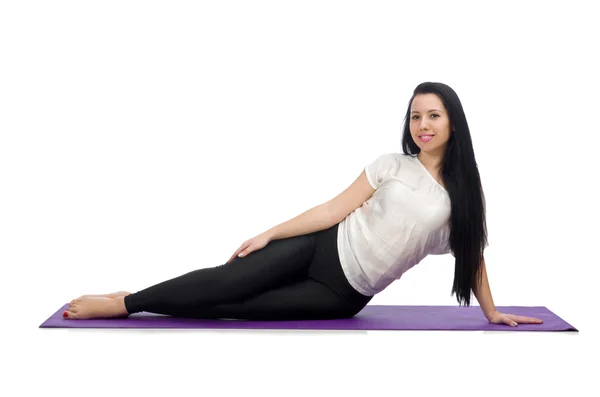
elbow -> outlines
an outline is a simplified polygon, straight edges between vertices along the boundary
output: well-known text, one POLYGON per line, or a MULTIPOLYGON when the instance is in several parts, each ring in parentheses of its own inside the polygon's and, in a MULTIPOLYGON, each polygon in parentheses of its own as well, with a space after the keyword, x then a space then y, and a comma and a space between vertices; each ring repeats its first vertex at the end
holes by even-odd
POLYGON ((341 214, 339 210, 337 212, 336 210, 331 204, 331 202, 329 202, 323 205, 324 217, 324 218, 330 227, 335 225, 341 222, 345 217, 343 214, 341 214))

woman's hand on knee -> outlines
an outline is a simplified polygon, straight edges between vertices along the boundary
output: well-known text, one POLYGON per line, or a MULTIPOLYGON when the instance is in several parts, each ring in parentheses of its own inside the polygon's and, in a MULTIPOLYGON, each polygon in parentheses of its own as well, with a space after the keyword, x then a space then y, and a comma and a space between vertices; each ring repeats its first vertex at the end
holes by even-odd
POLYGON ((236 257, 244 257, 253 252, 261 249, 265 247, 271 240, 271 239, 267 234, 263 233, 244 242, 235 252, 230 258, 227 262, 231 261, 236 257))

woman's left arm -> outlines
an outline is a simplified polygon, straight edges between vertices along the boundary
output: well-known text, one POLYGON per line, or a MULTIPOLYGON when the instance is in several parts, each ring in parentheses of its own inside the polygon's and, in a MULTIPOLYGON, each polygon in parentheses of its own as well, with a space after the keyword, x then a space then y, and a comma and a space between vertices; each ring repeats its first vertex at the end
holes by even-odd
POLYGON ((497 311, 492 297, 488 279, 484 257, 482 255, 481 264, 481 278, 479 283, 477 283, 473 291, 482 311, 489 322, 497 324, 501 323, 513 326, 515 326, 519 323, 526 323, 535 324, 542 323, 541 319, 531 317, 519 316, 501 313, 497 311))

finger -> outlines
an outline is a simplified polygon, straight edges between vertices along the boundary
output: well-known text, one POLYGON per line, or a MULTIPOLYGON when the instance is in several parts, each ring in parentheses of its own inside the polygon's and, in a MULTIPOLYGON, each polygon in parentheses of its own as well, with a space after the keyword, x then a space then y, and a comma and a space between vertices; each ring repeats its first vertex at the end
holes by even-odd
POLYGON ((517 326, 517 322, 513 320, 508 316, 507 317, 506 315, 502 317, 502 323, 503 323, 510 326, 517 326))
POLYGON ((235 251, 233 255, 229 258, 228 262, 232 261, 234 258, 238 257, 241 250, 242 249, 239 249, 235 251))
POLYGON ((237 250, 228 260, 227 262, 229 262, 233 260, 237 255, 237 250))
POLYGON ((514 316, 511 316, 511 319, 519 323, 529 323, 533 321, 535 321, 539 320, 531 317, 512 315, 514 316))
POLYGON ((532 317, 513 315, 509 315, 506 317, 508 317, 512 320, 518 323, 527 324, 527 323, 531 324, 538 323, 542 323, 544 322, 540 319, 532 317))
POLYGON ((515 321, 516 321, 519 323, 528 323, 532 324, 539 323, 543 323, 543 321, 541 319, 530 317, 519 316, 515 321))
POLYGON ((247 243, 245 242, 236 250, 230 259, 230 261, 234 259, 236 257, 241 256, 240 254, 242 253, 244 249, 248 247, 247 243))

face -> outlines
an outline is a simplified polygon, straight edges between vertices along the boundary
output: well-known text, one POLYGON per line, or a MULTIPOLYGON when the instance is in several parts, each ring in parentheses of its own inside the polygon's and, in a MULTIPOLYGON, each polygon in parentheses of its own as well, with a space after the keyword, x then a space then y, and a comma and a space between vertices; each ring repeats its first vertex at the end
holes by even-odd
POLYGON ((450 136, 450 123, 449 116, 442 102, 438 96, 434 94, 420 94, 415 96, 411 105, 410 124, 410 132, 413 139, 422 152, 426 152, 433 155, 440 156, 444 154, 448 140, 450 136))

